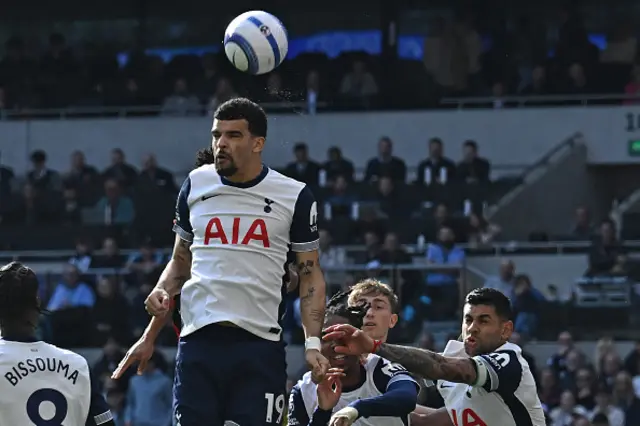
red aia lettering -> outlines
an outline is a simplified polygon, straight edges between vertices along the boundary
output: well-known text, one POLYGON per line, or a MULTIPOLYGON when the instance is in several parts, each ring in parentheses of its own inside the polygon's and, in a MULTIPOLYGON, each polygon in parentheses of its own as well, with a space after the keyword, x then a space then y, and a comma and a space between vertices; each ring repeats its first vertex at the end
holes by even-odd
POLYGON ((240 218, 236 216, 233 220, 231 238, 230 242, 219 218, 215 217, 210 219, 206 227, 204 235, 204 244, 208 246, 211 240, 220 240, 221 244, 238 244, 246 245, 252 240, 261 242, 266 249, 270 247, 269 237, 264 219, 257 219, 253 221, 248 230, 239 243, 240 218))
POLYGON ((462 412, 461 419, 461 423, 458 422, 458 413, 455 409, 451 410, 454 426, 488 426, 473 410, 469 408, 465 408, 462 412))

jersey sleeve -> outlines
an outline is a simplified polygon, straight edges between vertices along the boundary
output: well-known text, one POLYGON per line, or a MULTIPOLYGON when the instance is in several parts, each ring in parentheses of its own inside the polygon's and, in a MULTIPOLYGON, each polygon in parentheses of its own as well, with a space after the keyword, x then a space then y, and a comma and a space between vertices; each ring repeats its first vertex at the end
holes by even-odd
POLYGON ((190 215, 188 199, 191 189, 191 181, 190 177, 187 177, 181 187, 178 195, 176 204, 173 231, 181 238, 186 241, 191 242, 193 241, 193 230, 190 221, 190 215))
POLYGON ((412 383, 419 389, 419 385, 402 365, 396 363, 392 363, 384 358, 380 358, 379 361, 374 370, 373 377, 374 383, 377 389, 382 393, 386 392, 391 385, 400 381, 406 381, 412 383))
POLYGON ((317 203, 314 196, 309 188, 306 185, 299 194, 294 209, 293 218, 290 230, 291 249, 295 252, 307 252, 317 250, 319 246, 319 236, 317 222, 317 203))
POLYGON ((302 395, 299 385, 295 385, 292 389, 290 394, 287 418, 287 422, 288 426, 306 426, 309 424, 309 420, 307 412, 302 395))
POLYGON ((476 364, 478 378, 475 386, 481 387, 490 392, 495 392, 509 394, 513 394, 519 386, 522 379, 522 366, 515 351, 509 350, 503 350, 477 356, 472 358, 476 364))
POLYGON ((85 425, 88 426, 108 426, 115 425, 111 411, 103 395, 100 391, 97 381, 90 369, 91 395, 89 413, 85 425))

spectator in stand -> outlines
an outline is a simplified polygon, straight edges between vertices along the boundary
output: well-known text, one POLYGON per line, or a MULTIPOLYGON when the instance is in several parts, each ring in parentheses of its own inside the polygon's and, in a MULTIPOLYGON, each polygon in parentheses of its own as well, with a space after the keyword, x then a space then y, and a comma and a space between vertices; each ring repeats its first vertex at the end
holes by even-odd
POLYGON ((118 245, 115 239, 111 238, 106 238, 103 242, 102 246, 103 252, 93 258, 92 268, 110 268, 119 269, 124 267, 125 263, 125 257, 120 254, 118 245))
POLYGON ((640 400, 634 393, 631 376, 626 372, 622 371, 617 374, 613 388, 613 404, 622 409, 625 413, 626 425, 640 425, 640 400))
POLYGON ((115 179, 110 179, 104 182, 105 195, 97 203, 95 209, 96 218, 97 222, 107 225, 129 225, 134 221, 135 214, 133 201, 127 196, 122 194, 121 187, 115 179))
POLYGON ((579 426, 613 426, 613 422, 611 424, 607 417, 607 416, 601 413, 597 413, 591 420, 591 424, 587 423, 579 426))
POLYGON ((441 184, 445 184, 455 178, 456 170, 455 162, 444 156, 443 141, 436 137, 429 140, 429 157, 421 162, 418 166, 417 173, 417 183, 429 185, 433 183, 441 184))
POLYGON ((594 365, 597 373, 599 374, 603 371, 606 355, 612 354, 617 355, 616 347, 613 340, 609 337, 604 337, 599 339, 596 345, 594 357, 594 365))
POLYGON ((93 309, 93 320, 95 325, 94 346, 102 347, 111 335, 118 341, 128 342, 130 337, 129 328, 129 320, 128 315, 125 315, 123 310, 129 311, 128 301, 120 294, 118 279, 115 275, 100 277, 96 286, 97 297, 93 309))
POLYGON ((368 71, 365 63, 360 60, 355 60, 352 65, 352 70, 343 77, 340 87, 340 94, 347 99, 363 102, 366 107, 371 100, 371 98, 378 94, 378 87, 373 74, 368 71))
POLYGON ((613 269, 618 261, 618 258, 624 254, 623 249, 616 237, 615 224, 608 219, 601 222, 599 235, 593 240, 589 255, 589 266, 588 275, 593 276, 609 275, 613 273, 613 269))
POLYGON ((45 152, 41 150, 36 150, 31 155, 32 170, 27 173, 27 181, 36 189, 46 191, 59 190, 61 186, 61 182, 60 177, 57 172, 52 170, 47 167, 47 156, 45 152))
POLYGON ((589 241, 593 239, 595 230, 588 210, 585 206, 579 206, 575 212, 575 221, 574 226, 571 232, 571 236, 578 240, 583 241, 589 241))
POLYGON ((143 161, 143 167, 136 184, 145 186, 149 188, 156 188, 169 194, 175 194, 179 191, 176 186, 173 174, 167 170, 158 166, 157 160, 154 154, 147 154, 143 161))
POLYGON ((617 353, 613 352, 609 352, 604 356, 602 369, 599 373, 599 381, 611 389, 614 386, 618 373, 620 373, 622 369, 622 362, 620 358, 617 353))
POLYGON ((392 155, 393 151, 393 141, 388 137, 382 137, 378 144, 378 156, 369 160, 367 164, 364 180, 369 183, 382 177, 389 177, 395 181, 405 183, 406 179, 407 170, 405 162, 401 159, 392 155))
POLYGON ((176 116, 199 115, 202 108, 198 99, 196 96, 190 93, 186 79, 182 78, 178 78, 175 82, 174 86, 173 93, 164 100, 162 107, 162 114, 176 116))
POLYGON ((567 354, 565 362, 565 369, 559 373, 559 381, 560 385, 563 390, 569 390, 573 391, 575 388, 575 384, 578 371, 585 366, 585 359, 582 353, 576 349, 572 349, 567 354))
POLYGON ((490 246, 493 242, 496 236, 501 232, 501 228, 497 225, 488 222, 481 213, 471 212, 468 217, 468 224, 469 228, 467 231, 467 243, 473 248, 478 248, 490 246))
POLYGON ((349 184, 346 178, 340 175, 333 180, 332 191, 327 197, 327 203, 329 203, 331 207, 331 212, 333 217, 351 217, 352 204, 357 201, 357 197, 350 191, 349 184))
MULTIPOLYGON (((436 272, 429 272, 426 277, 427 290, 427 294, 433 302, 433 308, 434 318, 443 319, 450 319, 455 316, 459 303, 460 297, 458 285, 459 271, 444 270, 436 272)), ((439 230, 438 239, 434 244, 429 244, 426 255, 427 262, 432 265, 437 266, 461 266, 465 260, 465 254, 464 250, 455 244, 455 236, 451 228, 443 227, 439 230)))
POLYGON ((617 24, 611 34, 609 34, 605 48, 600 53, 600 62, 604 63, 623 64, 630 65, 637 59, 638 49, 638 41, 634 34, 634 26, 629 22, 622 22, 617 24))
POLYGON ((72 265, 66 265, 65 270, 64 277, 56 286, 47 306, 47 310, 54 312, 70 308, 83 307, 92 308, 95 303, 95 296, 89 285, 81 281, 78 269, 72 265))
MULTIPOLYGON (((110 337, 102 348, 102 352, 101 355, 92 367, 92 371, 95 377, 103 384, 108 382, 112 373, 118 365, 119 361, 124 357, 125 352, 115 338, 110 337)), ((130 378, 135 374, 135 369, 129 369, 123 373, 123 375, 118 382, 123 388, 125 392, 128 387, 130 378)))
POLYGON ((490 164, 486 159, 479 157, 478 152, 478 146, 476 142, 472 140, 468 140, 463 145, 463 160, 457 165, 457 174, 458 178, 467 183, 488 183, 490 180, 490 173, 491 169, 490 164))
POLYGON ((125 426, 125 401, 126 395, 121 384, 122 380, 117 380, 107 379, 105 385, 105 398, 108 405, 113 416, 113 420, 116 426, 125 426))
POLYGON ((214 54, 204 54, 201 61, 203 73, 200 79, 198 79, 196 92, 202 103, 206 104, 212 97, 216 89, 217 83, 220 77, 220 75, 216 61, 216 58, 214 54))
POLYGON ((264 99, 264 102, 281 102, 282 100, 290 98, 283 85, 282 78, 279 73, 275 72, 271 72, 268 76, 265 90, 266 92, 260 97, 264 99))
POLYGON ((212 115, 215 110, 223 103, 238 96, 229 79, 223 77, 218 80, 215 92, 209 101, 208 105, 209 113, 212 115))
POLYGON ((560 404, 560 397, 562 390, 558 383, 556 376, 551 368, 546 368, 541 371, 538 394, 546 412, 549 412, 555 408, 560 404))
POLYGON ((342 150, 338 147, 334 146, 328 149, 328 161, 322 166, 327 175, 327 179, 330 183, 340 176, 344 177, 349 182, 353 182, 354 178, 354 167, 353 163, 342 156, 342 150))
POLYGON ((45 190, 38 190, 31 183, 26 183, 23 188, 21 193, 13 203, 11 211, 7 215, 7 222, 24 224, 28 225, 54 223, 60 218, 60 213, 59 204, 56 199, 55 193, 45 190))
POLYGON ((311 114, 315 114, 319 102, 326 102, 329 92, 321 88, 320 73, 316 70, 310 70, 306 77, 306 86, 302 93, 302 101, 306 101, 307 105, 307 112, 311 114))
POLYGON ((522 274, 515 277, 513 296, 511 298, 515 321, 514 322, 514 330, 528 337, 535 337, 541 309, 541 301, 534 291, 530 278, 526 274, 522 274))
POLYGON ((76 241, 75 248, 75 254, 69 259, 69 263, 77 268, 79 272, 83 274, 87 272, 91 266, 92 262, 92 257, 91 248, 89 243, 87 239, 80 238, 76 241))
POLYGON ((356 238, 361 241, 366 240, 365 235, 370 232, 374 233, 379 239, 387 233, 388 223, 378 214, 378 210, 372 206, 361 206, 360 210, 360 214, 355 227, 354 233, 357 237, 356 238))
POLYGON ((373 260, 378 259, 380 252, 381 248, 380 243, 380 237, 378 233, 371 231, 365 232, 364 239, 365 249, 364 253, 365 255, 363 261, 357 263, 367 263, 373 260))
POLYGON ((594 425, 595 426, 597 416, 605 416, 604 420, 608 422, 608 426, 625 426, 625 414, 623 410, 612 404, 612 401, 610 389, 605 386, 601 385, 597 389, 595 396, 595 406, 589 413, 589 417, 594 425))
POLYGON ((165 257, 160 251, 156 249, 150 241, 146 241, 140 246, 139 250, 131 254, 127 260, 125 268, 133 272, 145 275, 150 274, 165 263, 165 257))
POLYGON ((499 274, 496 276, 489 277, 483 286, 487 288, 492 288, 500 291, 508 297, 512 297, 515 285, 515 265, 512 260, 507 259, 503 259, 500 264, 499 274))
POLYGON ((563 94, 574 95, 580 95, 592 93, 593 89, 590 81, 589 81, 585 71, 583 65, 579 63, 572 63, 568 69, 568 83, 563 92, 563 94))
POLYGON ((134 107, 147 106, 148 102, 138 83, 138 81, 134 78, 131 77, 127 79, 122 91, 119 102, 123 106, 134 107))
POLYGON ((408 202, 403 193, 398 187, 402 183, 394 182, 390 177, 384 176, 378 180, 378 185, 377 201, 380 212, 390 220, 393 221, 409 217, 411 213, 408 202))
POLYGON ((625 370, 629 372, 632 376, 636 376, 640 375, 640 339, 635 344, 634 348, 625 358, 624 362, 624 366, 625 370))
POLYGON ((65 176, 64 174, 64 185, 75 188, 81 191, 84 188, 90 189, 94 187, 99 176, 97 170, 93 167, 86 164, 86 160, 83 152, 78 150, 72 153, 71 158, 71 165, 69 170, 65 176))
POLYGON ((62 223, 66 225, 80 224, 82 221, 82 214, 81 205, 76 188, 72 187, 65 187, 62 192, 62 208, 60 214, 62 223))
POLYGON ((330 233, 327 229, 319 229, 319 260, 325 269, 325 277, 327 284, 336 289, 340 288, 345 277, 344 272, 338 271, 331 271, 331 267, 342 266, 349 262, 348 261, 344 247, 334 247, 332 244, 332 237, 330 233))
POLYGON ((632 99, 628 99, 623 102, 627 105, 635 105, 640 104, 640 65, 636 64, 633 68, 631 72, 631 79, 625 87, 625 94, 634 98, 632 99))
POLYGON ((138 175, 137 170, 132 166, 126 162, 126 157, 122 149, 116 148, 111 151, 111 165, 104 171, 102 176, 104 180, 115 179, 123 189, 127 190, 132 187, 136 180, 138 175))
POLYGON ((572 336, 568 331, 564 331, 559 334, 557 341, 558 347, 556 353, 548 359, 547 364, 552 370, 557 378, 559 375, 566 370, 566 358, 569 352, 574 349, 574 344, 572 336))
POLYGON ((438 230, 442 227, 449 227, 453 229, 454 224, 454 220, 451 216, 449 209, 446 205, 441 203, 437 205, 433 210, 433 214, 432 218, 428 218, 423 233, 427 241, 435 241, 437 238, 438 230))
POLYGON ((576 404, 575 397, 571 391, 565 390, 567 391, 562 392, 560 399, 560 405, 552 410, 550 411, 551 424, 548 426, 572 426, 574 421, 574 416, 586 416, 588 413, 586 409, 576 404))
POLYGON ((549 95, 550 91, 546 68, 542 65, 538 65, 533 68, 532 73, 532 78, 531 83, 524 87, 522 91, 522 95, 535 96, 540 96, 549 95))
POLYGON ((155 352, 148 362, 147 367, 142 375, 136 375, 131 378, 127 396, 125 414, 125 425, 130 426, 170 426, 172 423, 172 381, 159 367, 162 363, 160 352, 155 352))
POLYGON ((596 404, 595 398, 596 390, 598 386, 593 369, 589 367, 583 367, 578 370, 576 374, 575 389, 574 388, 577 404, 584 407, 588 410, 593 410, 596 404))
POLYGON ((299 142, 295 144, 293 152, 295 160, 287 165, 284 171, 284 174, 290 177, 313 187, 317 187, 319 184, 319 179, 320 165, 309 158, 308 147, 304 142, 299 142))

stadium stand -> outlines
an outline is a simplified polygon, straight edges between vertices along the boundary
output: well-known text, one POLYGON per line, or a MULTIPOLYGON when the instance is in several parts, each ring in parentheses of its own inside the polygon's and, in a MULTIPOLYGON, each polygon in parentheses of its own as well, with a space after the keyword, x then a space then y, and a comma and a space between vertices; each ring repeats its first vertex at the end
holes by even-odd
MULTIPOLYGON (((522 4, 512 11, 467 9, 461 13, 448 4, 440 18, 399 1, 405 27, 395 54, 379 47, 388 35, 385 31, 366 32, 352 20, 318 29, 297 7, 289 14, 319 31, 314 36, 293 27, 290 59, 271 75, 251 78, 234 71, 215 47, 195 47, 183 33, 172 48, 118 46, 81 34, 89 43, 81 49, 74 29, 55 32, 38 52, 32 39, 15 36, 8 38, 0 65, 0 232, 0 260, 20 259, 37 269, 41 279, 40 297, 51 312, 41 325, 42 338, 65 347, 81 348, 102 381, 118 425, 143 426, 145 413, 131 401, 161 393, 128 376, 117 382, 108 378, 127 346, 140 335, 148 320, 142 304, 166 261, 173 236, 170 231, 177 188, 188 171, 183 164, 151 151, 140 163, 126 154, 137 141, 116 131, 105 136, 110 157, 99 164, 89 164, 92 149, 32 147, 6 135, 28 135, 39 123, 58 123, 91 138, 87 118, 127 122, 144 118, 150 127, 159 122, 208 117, 216 105, 234 96, 247 96, 262 103, 277 120, 296 113, 309 121, 358 111, 362 118, 381 110, 440 110, 432 114, 456 114, 456 127, 466 128, 468 114, 489 110, 515 122, 526 111, 529 120, 542 110, 577 123, 573 129, 537 146, 518 146, 516 133, 510 155, 522 147, 527 165, 501 164, 487 147, 494 143, 471 134, 454 140, 425 130, 423 140, 397 140, 379 133, 376 140, 334 140, 322 160, 304 132, 285 142, 292 158, 279 157, 272 167, 311 186, 319 202, 321 259, 331 291, 342 289, 367 276, 389 283, 400 295, 400 322, 390 339, 439 350, 456 331, 460 294, 482 285, 500 289, 510 296, 516 312, 517 341, 538 373, 539 392, 552 426, 568 426, 583 418, 595 425, 640 425, 640 345, 635 343, 640 310, 637 170, 634 165, 593 166, 593 138, 574 111, 604 108, 625 110, 624 144, 635 135, 640 76, 636 35, 622 23, 607 27, 591 4, 579 9, 593 18, 584 21, 576 9, 557 10, 563 23, 552 23, 539 13, 527 14, 522 4), (17 146, 26 146, 27 168, 15 162, 17 146), (505 16, 504 24, 486 18, 488 12, 505 16), (555 29, 558 40, 545 37, 555 29)), ((286 324, 291 379, 296 380, 302 367, 299 345, 302 339, 295 294, 289 294, 286 324)), ((153 365, 168 378, 176 335, 167 327, 153 365)), ((443 403, 426 391, 421 402, 433 407, 443 403)), ((160 24, 147 30, 151 39, 158 38, 160 24)), ((167 408, 159 402, 149 402, 159 413, 167 408)), ((389 133, 397 133, 397 123, 388 120, 389 133)), ((549 124, 539 120, 522 131, 549 124)))

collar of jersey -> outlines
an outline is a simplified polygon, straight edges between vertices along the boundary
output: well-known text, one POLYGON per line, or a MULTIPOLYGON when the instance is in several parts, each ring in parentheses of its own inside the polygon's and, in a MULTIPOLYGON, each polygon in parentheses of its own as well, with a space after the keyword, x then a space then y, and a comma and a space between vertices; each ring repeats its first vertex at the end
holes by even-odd
POLYGON ((240 188, 250 188, 260 183, 267 175, 270 169, 266 165, 262 164, 262 169, 259 175, 255 178, 249 181, 245 182, 234 182, 230 181, 224 177, 220 176, 221 182, 225 185, 240 188))
POLYGON ((343 393, 346 393, 354 391, 358 389, 364 385, 367 379, 367 372, 364 366, 360 365, 361 374, 361 378, 360 382, 356 385, 351 387, 343 387, 342 390, 343 393))
POLYGON ((37 342, 40 340, 33 336, 26 336, 10 335, 8 336, 2 336, 0 339, 1 340, 16 342, 27 343, 32 343, 37 342))

